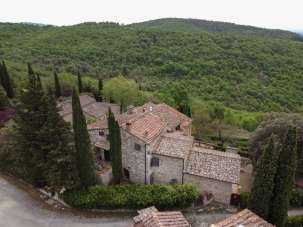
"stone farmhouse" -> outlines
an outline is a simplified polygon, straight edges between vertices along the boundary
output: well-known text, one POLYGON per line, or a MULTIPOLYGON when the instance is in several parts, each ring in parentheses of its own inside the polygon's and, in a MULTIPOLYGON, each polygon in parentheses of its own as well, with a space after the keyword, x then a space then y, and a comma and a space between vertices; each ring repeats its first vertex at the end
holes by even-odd
MULTIPOLYGON (((122 148, 122 162, 124 177, 135 183, 150 184, 156 184, 160 183, 175 184, 191 183, 196 185, 199 191, 203 195, 212 195, 215 200, 225 204, 229 204, 234 189, 239 185, 240 177, 240 155, 232 153, 217 151, 211 146, 196 142, 191 135, 191 119, 166 104, 158 104, 148 103, 142 106, 130 108, 127 112, 117 116, 118 122, 121 130, 122 148)), ((95 122, 88 126, 92 142, 96 149, 97 158, 101 161, 108 162, 112 159, 109 149, 107 117, 104 115, 95 122)))
MULTIPOLYGON (((94 122, 95 121, 101 117, 107 114, 109 108, 111 108, 114 114, 116 115, 120 114, 120 106, 117 104, 113 104, 105 102, 96 102, 95 98, 92 97, 86 94, 84 94, 79 96, 81 106, 85 116, 88 123, 94 122)), ((62 98, 58 101, 57 106, 59 109, 59 114, 63 117, 65 121, 72 123, 72 101, 71 97, 67 97, 69 98, 62 98)))

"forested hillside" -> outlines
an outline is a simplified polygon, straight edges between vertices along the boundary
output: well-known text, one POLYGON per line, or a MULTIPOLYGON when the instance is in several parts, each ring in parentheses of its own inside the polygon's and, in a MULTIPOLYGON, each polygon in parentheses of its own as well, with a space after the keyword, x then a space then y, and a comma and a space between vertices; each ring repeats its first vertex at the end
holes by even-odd
POLYGON ((139 23, 131 24, 130 27, 141 28, 159 29, 167 31, 186 32, 204 32, 227 33, 232 33, 244 35, 256 36, 274 38, 287 38, 295 40, 299 40, 303 41, 303 37, 301 37, 296 33, 288 31, 276 29, 267 29, 250 26, 240 25, 232 23, 223 22, 211 21, 196 19, 169 18, 163 18, 139 23))
POLYGON ((82 74, 94 77, 112 77, 121 73, 126 76, 138 79, 145 91, 164 91, 174 84, 184 84, 192 97, 206 102, 213 101, 221 102, 226 106, 236 109, 252 111, 302 111, 303 103, 303 43, 286 38, 272 38, 223 33, 194 33, 175 32, 152 29, 135 28, 111 23, 86 23, 78 25, 62 27, 48 26, 43 27, 24 24, 15 24, 1 23, 0 28, 0 59, 8 60, 8 68, 12 71, 14 83, 20 83, 15 77, 25 72, 25 63, 29 62, 44 76, 52 75, 52 71, 56 68, 60 73, 65 72, 76 73, 79 69, 82 74))

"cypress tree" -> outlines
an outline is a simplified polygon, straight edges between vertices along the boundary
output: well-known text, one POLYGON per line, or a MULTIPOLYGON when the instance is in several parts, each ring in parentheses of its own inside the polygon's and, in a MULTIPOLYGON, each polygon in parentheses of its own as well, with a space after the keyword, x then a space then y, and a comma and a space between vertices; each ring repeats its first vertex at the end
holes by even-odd
POLYGON ((121 142, 121 137, 119 125, 117 121, 116 121, 113 113, 112 112, 110 108, 109 110, 108 123, 109 132, 110 150, 110 151, 112 155, 112 165, 113 177, 113 181, 116 185, 122 181, 122 163, 121 142))
POLYGON ((61 89, 61 88, 58 76, 56 72, 54 72, 54 77, 55 93, 55 97, 57 98, 61 97, 62 94, 61 89))
POLYGON ((257 164, 257 170, 256 175, 254 179, 253 186, 251 192, 251 196, 249 202, 249 209, 266 220, 268 216, 270 209, 271 200, 273 195, 274 185, 274 181, 277 170, 278 160, 279 154, 275 143, 274 136, 272 135, 267 146, 265 148, 262 155, 257 164))
POLYGON ((8 99, 4 90, 0 84, 0 111, 4 109, 9 106, 9 104, 8 99))
POLYGON ((78 72, 78 76, 77 74, 78 82, 78 87, 79 93, 83 92, 82 78, 79 71, 78 72))
POLYGON ((46 121, 47 109, 47 105, 44 99, 44 94, 42 87, 29 64, 29 72, 28 83, 21 96, 20 97, 20 103, 17 109, 16 116, 16 125, 15 129, 16 131, 16 158, 18 162, 18 166, 22 168, 20 173, 33 184, 41 186, 45 184, 45 178, 43 174, 45 170, 46 156, 41 147, 43 143, 40 137, 41 129, 46 121))
POLYGON ((44 144, 43 144, 42 148, 47 155, 46 165, 46 169, 45 173, 47 184, 51 189, 53 191, 59 192, 63 187, 67 189, 78 187, 80 183, 79 175, 76 162, 76 153, 74 148, 73 137, 70 128, 70 124, 64 121, 64 119, 59 115, 58 110, 56 106, 56 101, 52 90, 50 88, 46 97, 45 98, 48 105, 48 109, 46 122, 41 130, 40 138, 41 138, 44 144))
POLYGON ((98 80, 98 89, 99 91, 103 91, 103 81, 100 77, 98 80))
POLYGON ((294 183, 294 179, 296 166, 297 152, 297 132, 296 128, 289 128, 287 133, 280 153, 277 172, 274 181, 274 187, 273 194, 269 216, 269 222, 279 227, 283 227, 285 224, 289 203, 291 191, 294 183))
POLYGON ((5 63, 3 60, 1 67, 0 72, 1 70, 0 75, 1 73, 1 79, 2 85, 6 92, 8 98, 14 98, 14 91, 13 89, 11 80, 5 63))
POLYGON ((79 96, 76 90, 74 88, 72 98, 73 120, 73 125, 75 144, 77 164, 81 185, 83 187, 87 187, 96 183, 96 178, 94 165, 95 163, 94 156, 93 152, 91 148, 91 144, 87 128, 86 120, 81 107, 80 103, 79 96))

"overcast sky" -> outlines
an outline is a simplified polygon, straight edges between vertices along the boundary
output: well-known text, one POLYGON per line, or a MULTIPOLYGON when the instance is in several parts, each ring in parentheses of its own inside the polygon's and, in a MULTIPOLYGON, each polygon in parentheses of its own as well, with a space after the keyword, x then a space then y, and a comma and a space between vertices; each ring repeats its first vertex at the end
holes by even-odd
POLYGON ((241 24, 270 28, 276 28, 292 30, 303 30, 303 0, 105 0, 6 0, 2 0, 1 5, 0 22, 31 22, 58 25, 69 25, 91 21, 101 22, 106 21, 111 21, 125 24, 167 17, 193 18, 211 20, 230 22, 241 24))

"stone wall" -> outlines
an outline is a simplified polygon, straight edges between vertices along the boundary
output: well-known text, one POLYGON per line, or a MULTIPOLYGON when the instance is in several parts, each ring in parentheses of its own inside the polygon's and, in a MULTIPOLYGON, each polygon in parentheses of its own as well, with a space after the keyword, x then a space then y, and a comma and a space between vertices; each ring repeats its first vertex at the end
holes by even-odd
POLYGON ((94 144, 98 141, 105 141, 103 142, 107 141, 107 139, 106 135, 108 135, 109 134, 108 129, 101 129, 103 130, 97 129, 90 129, 92 130, 88 130, 90 137, 91 143, 94 144), (99 131, 100 132, 103 131, 104 133, 104 135, 102 136, 99 135, 99 131))
POLYGON ((122 150, 122 166, 129 171, 130 177, 130 181, 134 182, 135 183, 145 183, 145 174, 147 166, 146 158, 147 154, 146 148, 147 148, 146 144, 141 140, 127 132, 126 130, 122 129, 121 128, 122 150), (139 144, 142 148, 139 150, 135 150, 135 144, 139 144))
POLYGON ((159 159, 159 166, 157 167, 151 167, 152 176, 153 180, 153 183, 157 184, 160 183, 170 183, 172 179, 176 179, 177 183, 181 184, 182 182, 183 163, 183 159, 171 157, 169 157, 161 155, 156 155, 154 154, 151 156, 159 159))
POLYGON ((198 176, 196 176, 188 174, 184 174, 184 183, 190 183, 196 185, 199 192, 202 194, 206 192, 212 193, 213 196, 215 201, 228 205, 229 205, 232 192, 232 183, 224 182, 211 179, 198 176))

